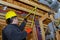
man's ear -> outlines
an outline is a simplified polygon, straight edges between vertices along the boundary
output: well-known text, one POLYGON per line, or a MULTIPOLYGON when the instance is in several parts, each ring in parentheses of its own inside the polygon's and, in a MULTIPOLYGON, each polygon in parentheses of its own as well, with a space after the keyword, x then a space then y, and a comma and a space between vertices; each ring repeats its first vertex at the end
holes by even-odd
POLYGON ((13 19, 10 19, 11 24, 13 21, 13 19))

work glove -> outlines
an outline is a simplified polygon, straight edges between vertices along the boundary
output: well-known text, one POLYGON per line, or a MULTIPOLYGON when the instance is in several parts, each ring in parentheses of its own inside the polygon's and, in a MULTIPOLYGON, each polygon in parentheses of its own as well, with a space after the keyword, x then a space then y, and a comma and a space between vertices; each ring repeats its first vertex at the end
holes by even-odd
POLYGON ((30 34, 32 31, 32 29, 31 28, 27 28, 24 30, 28 33, 26 34, 30 34))
POLYGON ((27 18, 24 18, 24 21, 27 22, 27 18))

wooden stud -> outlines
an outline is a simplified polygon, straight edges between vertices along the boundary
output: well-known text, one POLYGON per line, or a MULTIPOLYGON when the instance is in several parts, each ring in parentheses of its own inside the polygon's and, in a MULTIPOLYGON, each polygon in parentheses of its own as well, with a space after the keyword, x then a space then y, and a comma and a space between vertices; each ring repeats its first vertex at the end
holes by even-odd
POLYGON ((60 32, 59 34, 60 30, 57 30, 56 33, 56 40, 60 40, 60 32))
POLYGON ((41 19, 39 19, 40 21, 39 20, 41 30, 42 38, 42 40, 45 40, 45 34, 44 30, 43 23, 41 19))
POLYGON ((38 40, 37 35, 36 28, 34 24, 32 28, 33 34, 33 40, 38 40))

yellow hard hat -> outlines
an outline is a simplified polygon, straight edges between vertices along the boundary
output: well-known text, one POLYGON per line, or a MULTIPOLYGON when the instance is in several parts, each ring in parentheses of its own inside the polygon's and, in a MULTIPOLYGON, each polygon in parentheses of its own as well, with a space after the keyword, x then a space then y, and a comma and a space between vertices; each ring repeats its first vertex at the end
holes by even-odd
POLYGON ((5 16, 5 19, 7 19, 11 18, 15 16, 17 16, 15 12, 13 11, 8 11, 5 16))

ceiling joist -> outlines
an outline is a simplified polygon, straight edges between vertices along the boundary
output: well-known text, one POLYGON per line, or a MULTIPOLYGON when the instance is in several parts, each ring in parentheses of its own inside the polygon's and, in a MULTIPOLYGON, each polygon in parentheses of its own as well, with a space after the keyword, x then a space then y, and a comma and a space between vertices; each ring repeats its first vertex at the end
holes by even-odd
MULTIPOLYGON (((23 7, 15 5, 14 4, 3 1, 0 1, 0 5, 1 4, 11 7, 21 10, 23 10, 29 12, 32 10, 28 9, 27 9, 23 7)), ((42 16, 44 15, 37 12, 36 13, 34 11, 32 14, 34 14, 35 13, 36 15, 42 16)))
POLYGON ((18 1, 26 3, 33 6, 37 6, 38 8, 48 12, 52 11, 50 10, 52 9, 48 7, 40 3, 41 4, 38 4, 32 0, 33 1, 27 0, 23 1, 25 0, 18 0, 18 1))

